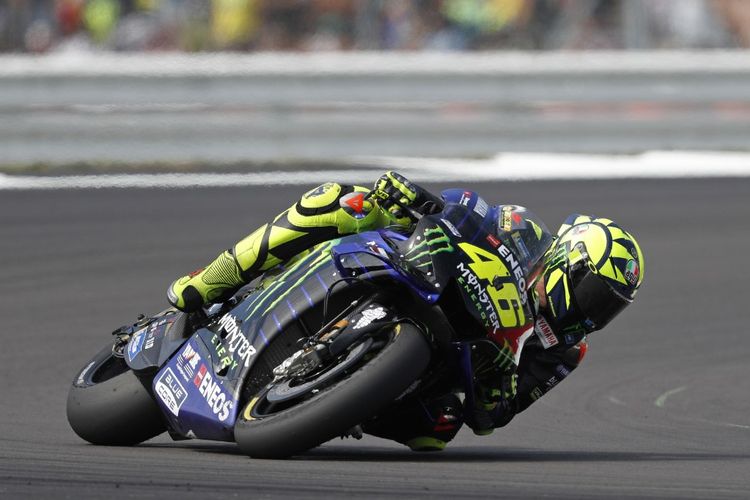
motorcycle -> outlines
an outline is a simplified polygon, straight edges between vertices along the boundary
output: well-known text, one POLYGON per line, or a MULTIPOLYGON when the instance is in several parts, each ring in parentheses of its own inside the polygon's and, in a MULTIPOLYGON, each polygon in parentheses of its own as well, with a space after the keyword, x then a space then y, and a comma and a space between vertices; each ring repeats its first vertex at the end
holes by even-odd
POLYGON ((502 347, 517 365, 524 344, 535 341, 532 310, 526 295, 553 240, 544 224, 524 208, 512 205, 491 208, 475 193, 467 191, 455 195, 439 214, 423 215, 402 206, 413 222, 411 230, 393 227, 337 238, 317 246, 294 261, 261 276, 226 300, 189 315, 171 308, 115 330, 114 339, 75 376, 67 401, 67 419, 77 435, 90 443, 104 445, 134 445, 168 431, 173 439, 203 439, 235 442, 246 455, 261 458, 285 458, 320 445, 374 419, 405 398, 447 390, 464 395, 466 405, 473 404, 478 347, 486 343, 502 347))

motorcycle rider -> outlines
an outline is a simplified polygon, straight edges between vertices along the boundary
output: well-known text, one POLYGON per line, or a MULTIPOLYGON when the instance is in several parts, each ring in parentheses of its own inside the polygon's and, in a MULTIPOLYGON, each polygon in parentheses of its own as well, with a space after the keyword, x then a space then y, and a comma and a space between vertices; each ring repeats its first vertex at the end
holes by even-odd
MULTIPOLYGON (((474 397, 467 397, 464 406, 456 394, 436 394, 427 400, 407 397, 383 415, 364 425, 365 432, 401 442, 414 450, 440 450, 454 437, 465 421, 476 434, 483 435, 506 424, 575 370, 587 352, 586 335, 604 327, 632 301, 643 280, 643 255, 635 239, 611 220, 575 214, 568 217, 557 232, 557 236, 544 258, 543 268, 527 291, 535 317, 534 330, 539 341, 525 343, 517 368, 503 347, 491 342, 481 343, 472 356, 475 365, 483 368, 475 372, 476 388, 474 397)), ((168 289, 168 300, 174 307, 188 312, 225 299, 263 272, 302 257, 316 245, 337 237, 392 225, 408 226, 410 221, 402 207, 406 206, 422 214, 440 213, 447 201, 459 202, 447 190, 440 199, 392 170, 380 177, 372 190, 365 187, 326 183, 306 193, 298 202, 221 254, 207 266, 174 281, 168 289)), ((496 232, 504 231, 498 219, 496 232)))

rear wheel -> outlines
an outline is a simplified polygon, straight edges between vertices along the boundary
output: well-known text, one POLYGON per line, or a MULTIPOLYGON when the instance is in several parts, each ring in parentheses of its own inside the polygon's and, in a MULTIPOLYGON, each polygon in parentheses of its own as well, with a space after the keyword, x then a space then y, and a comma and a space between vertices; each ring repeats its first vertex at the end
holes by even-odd
POLYGON ((414 325, 403 323, 397 325, 381 339, 367 339, 350 350, 340 362, 314 379, 301 384, 291 385, 287 382, 269 386, 250 401, 241 412, 235 425, 235 438, 242 451, 254 458, 284 458, 308 450, 344 433, 349 429, 375 415, 405 391, 423 373, 431 358, 431 348, 424 335, 414 325))
POLYGON ((112 347, 108 346, 95 356, 76 378, 69 392, 67 403, 67 415, 70 426, 79 437, 93 444, 122 446, 133 445, 147 440, 160 434, 167 429, 159 409, 146 387, 135 375, 122 358, 115 356, 112 352, 112 347))

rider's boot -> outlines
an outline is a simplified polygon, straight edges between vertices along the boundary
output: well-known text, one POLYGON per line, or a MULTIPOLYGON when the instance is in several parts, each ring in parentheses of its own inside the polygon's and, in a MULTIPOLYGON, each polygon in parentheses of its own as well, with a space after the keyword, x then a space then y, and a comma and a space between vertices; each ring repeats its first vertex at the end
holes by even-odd
POLYGON ((205 305, 227 299, 239 288, 248 283, 264 271, 279 264, 282 260, 270 252, 274 250, 276 254, 279 247, 290 241, 290 236, 299 236, 281 226, 287 219, 287 211, 278 216, 273 223, 264 225, 229 249, 225 251, 206 267, 175 280, 168 289, 167 293, 169 302, 175 307, 187 312, 194 311, 205 305))
POLYGON ((217 257, 214 261, 204 268, 193 272, 174 281, 167 290, 167 295, 169 303, 178 309, 188 312, 195 311, 205 304, 219 301, 244 284, 242 277, 242 271, 237 263, 231 250, 227 250, 217 257))
POLYGON ((364 432, 376 436, 394 440, 407 446, 414 451, 440 451, 444 449, 447 443, 453 439, 463 424, 461 400, 455 394, 449 393, 427 401, 419 399, 412 398, 402 403, 376 419, 367 423, 363 427, 364 432))

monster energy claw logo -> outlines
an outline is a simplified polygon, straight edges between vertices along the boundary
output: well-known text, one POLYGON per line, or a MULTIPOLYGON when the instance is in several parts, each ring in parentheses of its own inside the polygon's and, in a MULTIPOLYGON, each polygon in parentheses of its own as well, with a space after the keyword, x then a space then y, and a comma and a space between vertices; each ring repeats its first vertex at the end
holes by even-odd
POLYGON ((406 260, 410 262, 417 262, 423 259, 428 258, 424 262, 420 262, 414 265, 419 268, 430 265, 430 256, 440 253, 452 253, 454 249, 449 238, 441 227, 435 227, 424 230, 424 239, 412 247, 405 255, 406 260))

